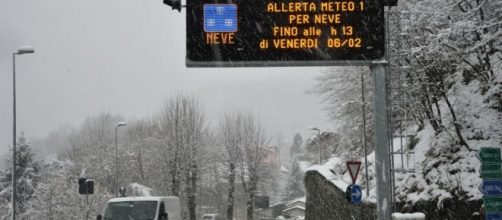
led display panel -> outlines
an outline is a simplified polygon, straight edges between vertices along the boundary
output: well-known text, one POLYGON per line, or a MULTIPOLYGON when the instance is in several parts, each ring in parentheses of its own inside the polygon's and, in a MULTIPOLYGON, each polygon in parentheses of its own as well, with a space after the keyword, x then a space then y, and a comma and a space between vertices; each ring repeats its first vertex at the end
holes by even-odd
POLYGON ((385 27, 383 2, 379 0, 228 0, 187 0, 187 25, 186 29, 187 45, 186 63, 188 67, 256 66, 292 66, 349 65, 365 65, 384 56, 385 46, 385 27))

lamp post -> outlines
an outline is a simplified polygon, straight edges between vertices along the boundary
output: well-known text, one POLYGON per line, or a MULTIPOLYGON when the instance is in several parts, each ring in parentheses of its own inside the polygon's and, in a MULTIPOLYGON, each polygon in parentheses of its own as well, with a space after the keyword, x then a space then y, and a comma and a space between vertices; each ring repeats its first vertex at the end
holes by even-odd
POLYGON ((115 172, 114 185, 115 197, 118 197, 118 187, 117 183, 118 169, 118 137, 117 132, 118 134, 118 129, 119 127, 126 126, 126 122, 119 122, 115 128, 115 172))
POLYGON ((317 145, 319 153, 319 165, 321 165, 321 156, 320 141, 321 136, 320 129, 316 127, 311 127, 310 130, 318 131, 317 145))
POLYGON ((16 160, 16 106, 16 78, 15 71, 16 73, 15 62, 15 56, 24 54, 33 53, 35 52, 33 48, 28 46, 20 48, 17 51, 12 54, 13 60, 13 148, 12 171, 12 220, 15 220, 16 214, 16 160))

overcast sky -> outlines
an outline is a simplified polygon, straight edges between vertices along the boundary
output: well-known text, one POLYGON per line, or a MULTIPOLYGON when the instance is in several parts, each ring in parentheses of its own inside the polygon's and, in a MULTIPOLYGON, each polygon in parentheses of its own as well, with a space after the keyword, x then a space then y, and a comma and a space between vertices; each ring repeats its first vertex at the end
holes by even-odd
POLYGON ((213 122, 227 110, 250 110, 261 118, 270 134, 282 133, 285 138, 292 139, 292 135, 298 131, 304 134, 312 134, 306 128, 312 124, 326 130, 331 128, 318 97, 304 93, 313 85, 315 76, 320 74, 320 67, 286 68, 219 68, 189 69, 185 67, 185 12, 179 13, 162 4, 161 0, 3 0, 0 9, 0 154, 6 153, 12 139, 12 54, 19 46, 31 45, 37 50, 35 54, 16 56, 17 62, 18 132, 25 131, 28 137, 44 138, 49 132, 63 125, 79 126, 87 116, 105 111, 122 115, 127 118, 144 118, 159 110, 162 101, 180 89, 198 94, 208 116, 209 122, 213 122))

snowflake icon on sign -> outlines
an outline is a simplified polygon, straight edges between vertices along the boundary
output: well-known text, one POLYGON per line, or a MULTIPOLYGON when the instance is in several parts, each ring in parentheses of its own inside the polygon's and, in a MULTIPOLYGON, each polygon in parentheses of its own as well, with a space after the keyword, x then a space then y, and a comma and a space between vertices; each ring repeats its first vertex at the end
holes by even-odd
POLYGON ((214 26, 215 24, 215 20, 213 19, 207 19, 207 26, 214 26))
POLYGON ((219 15, 223 15, 224 11, 224 7, 216 7, 216 13, 219 15))
POLYGON ((203 23, 205 32, 217 32, 221 33, 236 32, 238 29, 238 16, 237 5, 233 4, 204 4, 204 8, 203 23))

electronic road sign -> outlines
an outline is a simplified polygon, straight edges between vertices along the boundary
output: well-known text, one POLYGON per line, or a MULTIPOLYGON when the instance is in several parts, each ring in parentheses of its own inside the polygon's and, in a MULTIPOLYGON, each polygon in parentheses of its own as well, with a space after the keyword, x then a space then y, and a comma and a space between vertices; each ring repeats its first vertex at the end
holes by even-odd
POLYGON ((383 57, 385 49, 384 12, 384 3, 380 0, 265 0, 254 1, 234 0, 198 0, 196 1, 187 1, 186 28, 187 47, 186 62, 187 67, 251 66, 346 65, 366 65, 383 57))

